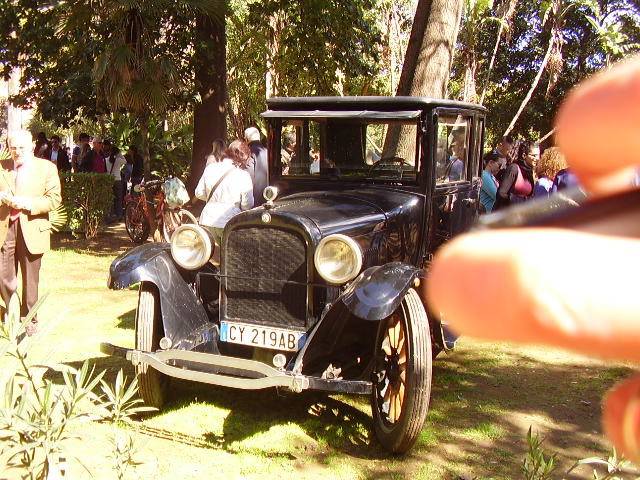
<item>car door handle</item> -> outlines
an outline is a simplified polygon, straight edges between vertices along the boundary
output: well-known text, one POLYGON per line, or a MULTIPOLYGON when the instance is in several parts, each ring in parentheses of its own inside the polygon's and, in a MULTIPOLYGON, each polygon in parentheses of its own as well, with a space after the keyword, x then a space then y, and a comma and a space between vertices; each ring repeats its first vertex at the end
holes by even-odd
POLYGON ((476 203, 476 199, 472 198, 465 198, 461 200, 464 206, 470 207, 474 206, 476 203))

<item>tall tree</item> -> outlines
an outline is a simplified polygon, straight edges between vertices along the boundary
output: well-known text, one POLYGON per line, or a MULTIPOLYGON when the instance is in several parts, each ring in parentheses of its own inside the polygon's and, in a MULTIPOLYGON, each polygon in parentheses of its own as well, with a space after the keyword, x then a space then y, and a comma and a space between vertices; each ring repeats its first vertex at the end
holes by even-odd
MULTIPOLYGON (((419 0, 396 95, 423 96, 437 98, 445 98, 453 58, 453 54, 461 18, 464 0, 419 0)), ((402 158, 412 158, 415 150, 415 135, 411 135, 408 129, 391 129, 387 133, 383 150, 383 157, 398 156, 402 158)))
POLYGON ((199 16, 196 21, 196 33, 195 52, 193 61, 195 69, 195 78, 198 100, 194 106, 194 138, 190 171, 187 186, 190 192, 194 191, 205 167, 207 154, 210 152, 213 139, 226 139, 226 109, 227 95, 226 84, 227 80, 226 63, 226 5, 216 18, 205 16, 199 16))

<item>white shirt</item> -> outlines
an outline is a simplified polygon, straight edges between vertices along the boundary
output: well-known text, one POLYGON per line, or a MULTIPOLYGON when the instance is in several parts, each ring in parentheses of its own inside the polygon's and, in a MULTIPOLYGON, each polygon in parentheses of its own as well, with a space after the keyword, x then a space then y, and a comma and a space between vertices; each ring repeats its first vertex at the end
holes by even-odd
POLYGON ((121 180, 121 168, 127 163, 125 157, 120 153, 118 153, 113 160, 113 164, 111 161, 111 157, 105 161, 107 173, 111 174, 115 178, 113 179, 117 181, 121 180))
POLYGON ((253 207, 253 186, 249 173, 234 166, 230 159, 226 158, 220 162, 212 163, 206 167, 195 191, 196 197, 207 202, 201 214, 199 221, 201 225, 223 228, 230 219, 242 211, 253 207), (211 190, 226 171, 230 171, 218 186, 208 201, 211 190))

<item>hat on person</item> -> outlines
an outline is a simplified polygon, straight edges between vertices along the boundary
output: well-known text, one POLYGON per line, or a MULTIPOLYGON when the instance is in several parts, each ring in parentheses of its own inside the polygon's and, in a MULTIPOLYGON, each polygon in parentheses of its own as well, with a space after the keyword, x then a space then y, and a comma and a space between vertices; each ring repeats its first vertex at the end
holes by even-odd
POLYGON ((258 129, 254 127, 248 127, 244 132, 245 140, 248 142, 260 141, 260 133, 258 129))

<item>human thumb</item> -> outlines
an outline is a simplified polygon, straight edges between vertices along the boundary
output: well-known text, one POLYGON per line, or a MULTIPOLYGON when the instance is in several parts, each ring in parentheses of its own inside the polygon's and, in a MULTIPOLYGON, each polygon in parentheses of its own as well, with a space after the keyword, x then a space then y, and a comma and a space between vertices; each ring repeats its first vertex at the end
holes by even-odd
POLYGON ((615 386, 606 396, 604 402, 603 423, 606 434, 610 438, 617 450, 627 458, 637 463, 640 463, 640 376, 635 376, 615 386))

